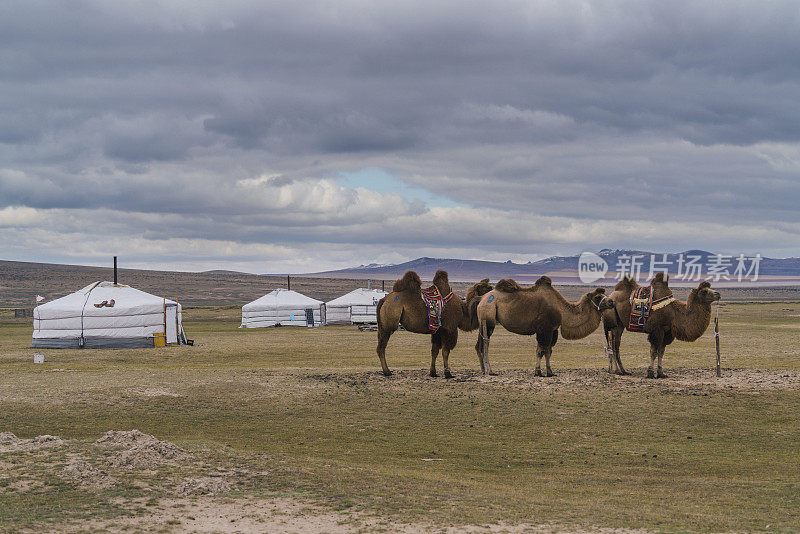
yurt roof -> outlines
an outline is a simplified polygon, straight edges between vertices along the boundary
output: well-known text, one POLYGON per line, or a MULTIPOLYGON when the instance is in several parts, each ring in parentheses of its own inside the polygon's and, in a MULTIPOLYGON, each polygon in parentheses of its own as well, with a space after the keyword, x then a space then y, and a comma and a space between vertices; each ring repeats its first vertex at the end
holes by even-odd
POLYGON ((155 305, 176 304, 175 301, 156 296, 123 284, 116 284, 106 281, 100 282, 98 281, 68 295, 40 305, 36 307, 36 316, 43 319, 48 316, 62 312, 92 308, 94 304, 98 304, 104 301, 115 300, 114 308, 133 310, 137 308, 149 308, 155 305))
POLYGON ((326 306, 368 305, 373 304, 374 300, 382 298, 388 293, 376 289, 358 288, 346 294, 336 298, 328 302, 326 306))
POLYGON ((267 294, 243 306, 245 310, 253 307, 274 306, 278 305, 283 306, 296 306, 301 307, 305 306, 322 304, 322 301, 317 300, 295 291, 280 288, 274 290, 267 294))

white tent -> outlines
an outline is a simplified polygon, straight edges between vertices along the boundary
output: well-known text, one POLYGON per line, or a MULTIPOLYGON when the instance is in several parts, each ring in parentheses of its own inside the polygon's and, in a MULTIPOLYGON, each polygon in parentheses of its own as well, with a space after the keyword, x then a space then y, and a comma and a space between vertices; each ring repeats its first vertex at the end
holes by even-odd
POLYGON ((156 335, 165 336, 167 344, 185 341, 182 325, 182 307, 175 301, 152 295, 129 286, 105 281, 93 283, 78 291, 47 303, 37 306, 34 310, 34 325, 32 348, 115 348, 152 347, 156 345, 156 335))
POLYGON ((321 326, 325 324, 325 304, 321 301, 306 296, 294 291, 281 288, 277 289, 242 307, 242 327, 249 328, 254 328, 274 326, 321 326))
POLYGON ((383 291, 363 288, 359 288, 335 299, 326 304, 326 314, 327 324, 343 324, 366 323, 373 323, 377 322, 376 313, 377 302, 387 294, 383 291))

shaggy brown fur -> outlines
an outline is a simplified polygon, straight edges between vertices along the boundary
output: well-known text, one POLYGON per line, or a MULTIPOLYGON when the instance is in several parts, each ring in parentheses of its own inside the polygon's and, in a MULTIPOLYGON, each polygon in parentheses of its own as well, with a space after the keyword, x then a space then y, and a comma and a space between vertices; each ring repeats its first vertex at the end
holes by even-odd
POLYGON ((413 271, 407 271, 402 278, 395 282, 392 288, 392 292, 416 291, 420 291, 422 286, 422 282, 418 274, 413 271))
POLYGON ((480 301, 480 297, 493 289, 487 278, 475 284, 468 289, 462 311, 464 318, 459 328, 466 332, 470 332, 479 328, 479 324, 477 316, 477 307, 480 301))
MULTIPOLYGON (((707 330, 711 316, 711 304, 721 298, 719 292, 711 290, 711 283, 703 280, 690 294, 686 303, 676 300, 663 308, 652 312, 645 329, 651 345, 651 361, 648 370, 648 378, 663 378, 662 359, 666 347, 676 339, 691 342, 699 338, 707 330), (655 369, 656 357, 658 361, 655 369)), ((616 309, 604 312, 603 317, 604 330, 609 341, 609 372, 620 374, 629 374, 622 366, 620 355, 621 337, 627 326, 631 309, 630 298, 633 291, 639 286, 635 281, 624 278, 617 285, 610 296, 614 302, 616 309)), ((668 283, 668 277, 658 272, 652 282, 654 300, 671 294, 668 283)))
POLYGON ((544 356, 546 364, 546 376, 554 376, 549 363, 552 349, 557 340, 559 327, 564 339, 579 339, 587 336, 599 326, 602 310, 609 308, 614 304, 604 294, 604 288, 597 288, 583 296, 578 303, 570 303, 553 287, 550 279, 544 275, 533 286, 524 288, 513 280, 505 279, 498 282, 494 289, 483 296, 477 306, 477 319, 481 329, 476 348, 482 371, 486 374, 492 374, 488 356, 489 340, 497 323, 503 325, 508 331, 522 335, 537 335, 537 357, 536 376, 542 376, 541 361, 544 356))
MULTIPOLYGON (((459 328, 468 331, 478 328, 471 319, 469 301, 465 302, 455 294, 445 305, 442 315, 442 324, 438 331, 432 334, 428 330, 428 309, 421 295, 422 282, 416 272, 409 271, 395 283, 391 292, 378 302, 377 306, 378 340, 377 352, 384 375, 388 376, 392 374, 386 363, 385 352, 390 337, 401 324, 406 331, 424 334, 431 334, 431 360, 430 375, 436 377, 436 360, 441 349, 446 379, 452 377, 449 365, 449 354, 457 342, 459 328)), ((440 270, 434 276, 433 283, 444 297, 451 292, 447 272, 440 270)), ((475 301, 492 288, 486 279, 470 287, 468 293, 475 301)))

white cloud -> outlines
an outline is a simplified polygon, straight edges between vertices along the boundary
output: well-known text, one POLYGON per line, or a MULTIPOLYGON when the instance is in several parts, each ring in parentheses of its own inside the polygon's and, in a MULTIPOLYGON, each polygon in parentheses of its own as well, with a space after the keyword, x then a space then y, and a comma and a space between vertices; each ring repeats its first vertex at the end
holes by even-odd
POLYGON ((4 208, 0 208, 0 228, 9 227, 13 228, 39 225, 43 223, 42 217, 37 210, 29 207, 21 206, 8 206, 4 208))
POLYGON ((281 271, 307 265, 343 266, 374 261, 397 261, 420 255, 527 258, 608 246, 613 248, 749 250, 796 255, 800 217, 800 114, 798 110, 800 26, 795 2, 716 4, 695 3, 546 1, 486 3, 321 1, 283 4, 236 0, 222 4, 167 1, 143 5, 94 1, 33 3, 13 0, 0 6, 0 257, 51 260, 103 257, 112 238, 132 243, 132 250, 147 265, 268 265, 281 271), (376 167, 459 207, 429 207, 377 186, 344 187, 338 176, 376 167), (18 28, 41 28, 34 38, 18 28), (81 243, 69 252, 63 242, 81 243))

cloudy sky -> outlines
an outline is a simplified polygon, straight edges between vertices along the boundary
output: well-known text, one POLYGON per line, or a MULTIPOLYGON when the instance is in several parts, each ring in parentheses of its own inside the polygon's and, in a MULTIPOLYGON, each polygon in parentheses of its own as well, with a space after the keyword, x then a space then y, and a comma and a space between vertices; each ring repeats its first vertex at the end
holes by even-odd
POLYGON ((245 1, 5 0, 0 3, 0 259, 106 265, 116 253, 124 266, 192 270, 223 268, 257 272, 307 272, 373 262, 394 263, 425 255, 522 261, 603 248, 638 248, 663 252, 694 248, 782 257, 800 255, 800 6, 796 1, 501 1, 485 2, 245 1))

